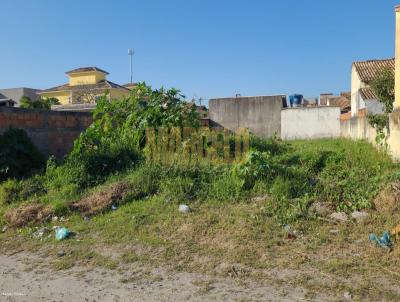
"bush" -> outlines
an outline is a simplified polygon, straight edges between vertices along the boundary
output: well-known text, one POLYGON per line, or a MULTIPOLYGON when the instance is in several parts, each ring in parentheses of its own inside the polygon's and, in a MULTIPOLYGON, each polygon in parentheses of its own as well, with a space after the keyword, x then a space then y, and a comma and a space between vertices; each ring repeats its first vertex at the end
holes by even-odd
POLYGON ((60 103, 58 99, 56 98, 40 98, 36 100, 32 101, 29 97, 23 96, 20 100, 20 106, 21 108, 30 109, 37 109, 50 110, 52 105, 59 105, 60 103))
POLYGON ((129 181, 136 190, 140 190, 140 194, 137 195, 143 197, 150 196, 155 194, 159 191, 160 183, 162 176, 162 169, 159 165, 153 164, 146 164, 141 166, 136 170, 128 174, 127 180, 129 181))
POLYGON ((252 135, 250 137, 250 149, 256 151, 263 152, 267 152, 272 155, 279 155, 289 151, 290 147, 290 145, 289 144, 284 142, 280 139, 275 136, 271 138, 267 139, 263 139, 252 135))
POLYGON ((230 173, 227 173, 218 178, 213 182, 211 186, 210 191, 207 197, 210 199, 214 199, 218 201, 236 201, 240 200, 245 193, 243 192, 242 188, 243 184, 241 180, 235 176, 230 173))
POLYGON ((174 178, 168 178, 162 181, 160 186, 162 194, 169 200, 180 202, 185 202, 189 200, 193 200, 196 196, 196 190, 195 185, 193 179, 186 177, 176 177, 174 178))
POLYGON ((318 185, 319 193, 323 198, 332 202, 337 205, 338 210, 347 211, 353 211, 371 207, 373 199, 378 192, 381 186, 383 178, 381 174, 381 168, 378 164, 369 166, 366 162, 354 162, 355 154, 338 154, 328 159, 327 165, 319 176, 319 181, 318 185))
POLYGON ((14 178, 19 179, 31 176, 36 171, 44 167, 44 158, 33 144, 24 130, 10 128, 0 136, 0 182, 10 178, 14 178))
POLYGON ((246 156, 244 160, 234 165, 232 171, 233 175, 240 179, 242 184, 242 189, 249 190, 253 188, 257 180, 262 179, 266 179, 271 172, 271 167, 269 163, 269 152, 262 153, 258 151, 250 151, 246 156))
POLYGON ((10 179, 0 184, 0 203, 3 204, 9 204, 19 200, 20 196, 21 186, 19 180, 10 179))
POLYGON ((278 199, 274 198, 268 200, 265 207, 265 211, 268 216, 274 217, 282 224, 290 224, 301 218, 308 218, 308 206, 311 200, 307 194, 304 197, 291 199, 290 198, 282 197, 278 199))

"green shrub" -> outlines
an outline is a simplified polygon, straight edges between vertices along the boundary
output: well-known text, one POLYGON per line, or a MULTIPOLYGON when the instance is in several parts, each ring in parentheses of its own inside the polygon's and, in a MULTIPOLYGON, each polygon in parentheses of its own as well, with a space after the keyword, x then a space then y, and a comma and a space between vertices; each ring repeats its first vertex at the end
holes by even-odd
POLYGON ((44 195, 45 191, 42 179, 40 176, 35 176, 28 179, 19 181, 14 179, 10 179, 0 184, 0 203, 7 204, 20 201, 24 201, 34 196, 44 195))
POLYGON ((68 203, 63 200, 56 200, 58 199, 51 201, 51 205, 53 209, 54 215, 59 217, 68 214, 69 210, 68 205, 68 203))
POLYGON ((349 211, 358 210, 371 207, 373 198, 377 194, 382 183, 381 169, 379 165, 370 166, 365 162, 355 162, 352 157, 356 154, 349 155, 343 154, 339 154, 329 159, 326 167, 319 176, 319 182, 318 187, 320 195, 327 200, 334 202, 337 206, 338 210, 349 211))
POLYGON ((24 130, 10 128, 0 136, 0 182, 10 178, 20 179, 31 175, 36 171, 44 167, 44 158, 33 144, 24 130))
POLYGON ((250 148, 255 151, 263 152, 267 152, 272 155, 277 155, 285 153, 289 151, 290 147, 290 145, 275 136, 271 138, 267 139, 263 139, 252 135, 250 137, 250 148))
POLYGON ((159 191, 160 183, 162 176, 162 169, 159 165, 153 164, 144 164, 137 169, 130 172, 127 177, 128 180, 137 191, 138 189, 138 197, 143 197, 150 196, 157 193, 159 191))
POLYGON ((269 153, 262 153, 258 151, 249 151, 245 158, 240 162, 234 165, 232 171, 234 176, 241 180, 242 186, 245 190, 249 190, 253 188, 257 180, 262 179, 266 179, 271 172, 271 167, 269 163, 269 153))
POLYGON ((0 184, 0 204, 9 204, 19 200, 20 196, 21 186, 19 180, 10 179, 0 184))
POLYGON ((185 202, 188 200, 193 200, 196 196, 196 190, 194 180, 188 177, 177 177, 173 178, 168 178, 162 181, 160 185, 161 193, 165 196, 167 200, 177 201, 178 202, 185 202))
POLYGON ((275 217, 281 224, 290 224, 301 218, 308 218, 308 206, 311 200, 308 195, 302 196, 304 197, 291 199, 285 197, 268 199, 266 203, 265 210, 267 216, 275 217))
POLYGON ((22 180, 20 183, 21 190, 20 191, 20 200, 27 200, 32 197, 34 196, 38 196, 42 195, 46 193, 46 190, 44 184, 43 177, 39 175, 36 175, 26 180, 22 180))
POLYGON ((282 200, 286 198, 293 198, 292 189, 292 184, 289 180, 282 178, 284 177, 278 176, 274 181, 270 189, 270 192, 272 196, 278 200, 282 200))
POLYGON ((75 184, 79 186, 85 182, 87 178, 85 174, 84 166, 78 162, 74 165, 70 162, 66 162, 60 166, 54 157, 50 157, 47 162, 46 171, 44 176, 46 189, 50 191, 59 191, 63 188, 72 184, 75 184))
POLYGON ((30 109, 35 109, 50 110, 52 105, 60 105, 60 103, 58 99, 53 97, 54 98, 40 98, 36 100, 32 101, 29 97, 23 96, 20 100, 20 106, 21 108, 30 109))
POLYGON ((215 179, 211 186, 210 190, 208 193, 206 198, 210 199, 214 199, 220 201, 237 201, 241 199, 245 193, 242 189, 242 185, 243 185, 242 181, 235 176, 229 173, 227 173, 215 179))

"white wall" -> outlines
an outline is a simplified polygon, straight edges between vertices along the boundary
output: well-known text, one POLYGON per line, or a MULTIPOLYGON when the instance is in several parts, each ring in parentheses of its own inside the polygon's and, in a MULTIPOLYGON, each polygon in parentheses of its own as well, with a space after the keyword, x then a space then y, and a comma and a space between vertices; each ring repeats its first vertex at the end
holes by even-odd
POLYGON ((361 80, 358 74, 354 65, 352 66, 351 77, 351 115, 356 117, 358 110, 365 108, 365 104, 361 97, 359 92, 360 88, 365 88, 366 86, 361 80))
POLYGON ((305 107, 301 108, 286 108, 281 111, 281 138, 286 140, 301 139, 308 139, 327 138, 340 137, 341 133, 340 118, 340 107, 305 107))

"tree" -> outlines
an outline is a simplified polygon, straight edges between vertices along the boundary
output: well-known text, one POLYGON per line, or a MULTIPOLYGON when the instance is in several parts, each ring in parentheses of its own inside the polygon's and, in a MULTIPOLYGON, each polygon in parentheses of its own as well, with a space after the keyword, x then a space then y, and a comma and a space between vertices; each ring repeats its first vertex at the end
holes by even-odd
POLYGON ((53 97, 47 98, 40 98, 34 101, 31 101, 29 97, 23 96, 20 100, 20 106, 21 108, 30 109, 39 109, 50 110, 52 105, 59 105, 60 103, 58 99, 53 97))
MULTIPOLYGON (((75 88, 73 98, 73 103, 81 104, 84 103, 91 104, 95 104, 99 95, 103 95, 102 90, 100 90, 93 85, 84 84, 80 84, 75 88)), ((107 90, 104 94, 105 94, 109 93, 108 92, 107 90)))
POLYGON ((387 114, 391 113, 393 110, 393 105, 395 98, 395 81, 393 69, 387 68, 383 69, 371 83, 371 87, 378 99, 378 101, 382 103, 384 107, 384 113, 387 114))
POLYGON ((389 114, 393 112, 393 105, 395 98, 395 79, 393 70, 389 68, 385 68, 379 73, 371 83, 371 88, 377 97, 378 101, 383 104, 383 114, 368 114, 368 120, 371 126, 375 128, 377 133, 376 140, 377 143, 382 145, 383 142, 386 146, 386 142, 387 136, 385 135, 390 133, 389 120, 389 114), (386 128, 386 134, 384 133, 386 128))
POLYGON ((20 103, 20 107, 23 108, 29 108, 31 106, 31 102, 32 102, 30 98, 26 96, 22 96, 19 101, 20 103))

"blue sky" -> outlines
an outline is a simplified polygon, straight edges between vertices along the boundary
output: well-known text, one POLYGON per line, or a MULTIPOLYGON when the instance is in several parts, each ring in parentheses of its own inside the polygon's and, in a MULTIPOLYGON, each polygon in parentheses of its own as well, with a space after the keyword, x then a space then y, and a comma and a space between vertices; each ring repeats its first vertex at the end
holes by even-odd
POLYGON ((400 2, 389 0, 278 0, 187 0, 131 1, 115 0, 109 1, 95 0, 1 0, 0 5, 1 16, 0 35, 1 39, 0 56, 0 88, 21 87, 48 88, 66 82, 65 71, 82 66, 97 66, 110 72, 109 80, 122 84, 129 81, 129 60, 126 49, 134 47, 134 81, 144 81, 154 87, 178 87, 189 99, 194 96, 206 98, 236 95, 263 95, 301 93, 307 96, 316 96, 322 92, 338 92, 350 89, 350 71, 352 61, 368 59, 394 57, 394 6, 400 2))

